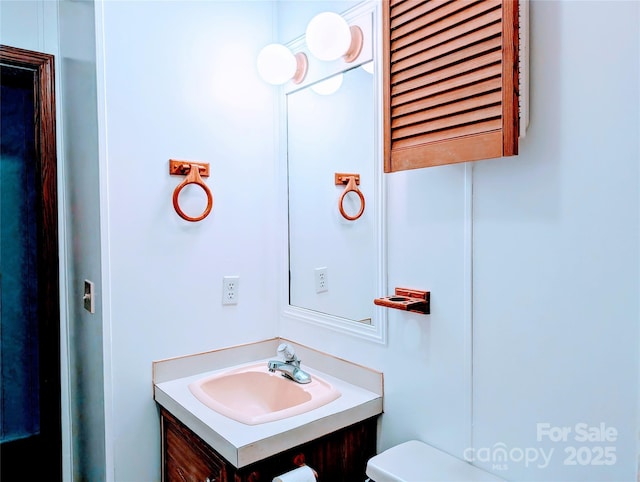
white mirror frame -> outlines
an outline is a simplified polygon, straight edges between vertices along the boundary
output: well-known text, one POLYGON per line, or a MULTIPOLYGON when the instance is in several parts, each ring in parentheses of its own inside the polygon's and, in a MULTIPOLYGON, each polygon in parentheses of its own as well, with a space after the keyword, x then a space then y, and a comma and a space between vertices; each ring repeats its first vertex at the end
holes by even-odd
MULTIPOLYGON (((383 136, 382 115, 382 81, 381 68, 376 66, 373 77, 375 98, 379 100, 374 107, 375 123, 374 141, 377 147, 373 161, 375 165, 374 200, 366 205, 374 210, 374 227, 377 258, 376 263, 376 292, 371 300, 372 314, 372 323, 368 324, 350 319, 295 306, 289 304, 289 256, 288 236, 283 236, 283 243, 281 253, 281 297, 282 315, 291 319, 324 327, 331 330, 383 344, 387 343, 387 308, 374 304, 374 298, 387 296, 386 211, 386 182, 383 170, 382 147, 383 136)), ((362 25, 365 36, 365 42, 370 42, 371 50, 365 49, 355 62, 348 64, 341 60, 330 63, 324 61, 321 73, 314 74, 311 65, 306 79, 300 84, 288 83, 283 87, 279 105, 280 116, 278 125, 286 126, 287 119, 286 106, 286 95, 339 72, 353 68, 368 61, 380 59, 381 46, 380 29, 373 27, 381 25, 381 11, 376 0, 368 0, 341 14, 350 25, 362 25)), ((287 129, 281 128, 279 132, 279 177, 282 181, 280 209, 283 214, 281 218, 281 232, 288 233, 287 162, 287 129)), ((286 45, 294 52, 307 52, 303 36, 286 45)), ((316 59, 309 58, 310 62, 319 63, 316 59)))

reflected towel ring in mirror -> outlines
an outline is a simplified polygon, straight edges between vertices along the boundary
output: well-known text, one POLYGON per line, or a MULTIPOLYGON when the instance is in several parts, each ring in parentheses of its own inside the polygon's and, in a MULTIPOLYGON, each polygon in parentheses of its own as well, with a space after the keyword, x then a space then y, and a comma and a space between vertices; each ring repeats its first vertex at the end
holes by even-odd
POLYGON ((346 184, 346 187, 339 199, 338 204, 340 213, 346 220, 353 221, 361 217, 364 212, 365 206, 365 199, 363 194, 357 187, 360 183, 360 175, 358 174, 335 173, 335 185, 341 185, 346 184), (353 192, 357 194, 360 199, 361 205, 358 212, 354 217, 347 214, 344 208, 344 201, 345 197, 349 192, 353 192))
POLYGON ((193 222, 201 221, 209 215, 213 206, 213 196, 210 190, 201 177, 209 177, 209 163, 204 163, 176 160, 171 159, 170 162, 170 175, 185 175, 187 176, 183 182, 177 186, 173 193, 173 206, 179 216, 188 221, 193 222), (190 184, 195 184, 201 187, 204 191, 207 197, 207 205, 204 211, 199 216, 193 217, 189 216, 180 208, 178 200, 180 193, 185 186, 190 184))

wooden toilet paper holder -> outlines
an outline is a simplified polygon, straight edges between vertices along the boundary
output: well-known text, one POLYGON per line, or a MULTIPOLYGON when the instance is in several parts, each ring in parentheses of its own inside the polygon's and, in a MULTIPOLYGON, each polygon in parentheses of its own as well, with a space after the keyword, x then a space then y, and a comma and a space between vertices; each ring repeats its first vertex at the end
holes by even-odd
POLYGON ((430 292, 426 291, 406 288, 395 288, 395 295, 374 299, 374 304, 381 306, 424 314, 430 314, 430 292))

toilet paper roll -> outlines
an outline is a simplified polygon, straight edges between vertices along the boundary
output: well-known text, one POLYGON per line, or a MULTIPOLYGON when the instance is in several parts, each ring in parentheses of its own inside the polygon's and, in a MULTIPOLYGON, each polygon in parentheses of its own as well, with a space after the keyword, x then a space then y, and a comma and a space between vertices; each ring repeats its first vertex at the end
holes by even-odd
POLYGON ((305 465, 295 469, 291 471, 280 475, 274 478, 271 482, 316 482, 316 478, 314 472, 310 467, 305 465))

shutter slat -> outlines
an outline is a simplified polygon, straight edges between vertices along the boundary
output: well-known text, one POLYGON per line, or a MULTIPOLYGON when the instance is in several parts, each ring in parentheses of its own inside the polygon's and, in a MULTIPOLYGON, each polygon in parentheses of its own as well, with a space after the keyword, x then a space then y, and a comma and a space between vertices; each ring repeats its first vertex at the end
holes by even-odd
POLYGON ((471 124, 476 124, 500 118, 502 114, 502 109, 501 105, 495 105, 484 108, 432 120, 413 125, 393 129, 392 139, 396 142, 405 138, 420 136, 437 131, 448 130, 453 130, 461 126, 465 126, 471 124))
MULTIPOLYGON (((417 2, 414 0, 390 0, 390 18, 395 18, 419 6, 421 2, 417 2)), ((427 2, 439 5, 449 3, 457 0, 434 0, 427 2)))
MULTIPOLYGON (((414 2, 414 6, 412 9, 391 17, 391 28, 394 32, 392 38, 404 35, 408 32, 422 27, 427 23, 433 23, 439 19, 463 9, 471 5, 470 1, 457 1, 440 1, 434 2, 430 1, 424 2, 414 2)), ((474 0, 474 4, 481 0, 474 0)))
POLYGON ((396 84, 427 75, 435 71, 447 68, 459 70, 462 73, 464 68, 461 64, 465 61, 473 60, 470 64, 471 69, 477 68, 478 65, 484 65, 493 63, 501 58, 501 40, 498 36, 494 38, 453 52, 449 54, 427 62, 416 63, 413 67, 392 75, 391 84, 396 84), (492 52, 494 56, 489 56, 492 52))
POLYGON ((500 76, 500 65, 493 65, 481 70, 475 71, 439 84, 431 85, 426 86, 404 94, 392 95, 390 106, 391 110, 401 106, 406 106, 431 96, 441 94, 452 90, 497 78, 501 83, 500 76))
MULTIPOLYGON (((467 23, 461 24, 432 36, 428 37, 423 37, 416 35, 411 37, 412 41, 403 43, 397 42, 392 42, 391 47, 391 56, 392 66, 404 58, 412 56, 440 45, 452 42, 461 37, 467 36, 474 32, 495 24, 500 24, 501 14, 500 10, 494 10, 485 15, 477 18, 467 23)), ((498 28, 500 34, 502 29, 498 28)))
POLYGON ((394 149, 401 149, 409 147, 414 147, 431 142, 453 139, 458 137, 467 136, 500 129, 501 127, 501 119, 493 119, 485 122, 460 126, 443 132, 433 132, 400 140, 394 141, 394 149))
POLYGON ((393 97, 399 99, 393 101, 393 104, 400 103, 419 97, 424 97, 426 92, 433 88, 440 92, 444 90, 469 83, 467 80, 472 81, 486 80, 491 77, 501 74, 501 67, 499 63, 500 52, 488 54, 494 63, 482 64, 474 60, 439 71, 427 76, 417 78, 392 86, 391 92, 393 97))
POLYGON ((501 85, 501 78, 493 78, 485 81, 475 83, 424 98, 416 100, 410 103, 398 106, 392 109, 391 119, 415 112, 432 108, 451 103, 457 100, 463 100, 471 97, 483 95, 495 91, 500 91, 501 85))
POLYGON ((391 31, 392 50, 396 50, 423 38, 427 38, 451 30, 460 25, 465 25, 471 28, 475 22, 481 22, 483 18, 495 16, 496 11, 500 16, 500 2, 492 0, 485 0, 477 3, 471 4, 459 1, 452 3, 451 6, 436 10, 437 13, 447 10, 452 10, 452 14, 438 19, 434 19, 428 15, 416 18, 415 20, 401 27, 391 31), (472 5, 465 9, 467 5, 472 5))
POLYGON ((439 8, 452 3, 456 0, 433 0, 435 1, 421 2, 419 3, 415 2, 408 4, 400 5, 391 9, 391 29, 395 29, 407 23, 416 21, 415 19, 428 14, 439 8))
MULTIPOLYGON (((393 66, 392 73, 398 73, 409 68, 414 65, 430 61, 439 57, 475 44, 497 38, 500 43, 501 26, 497 21, 491 24, 457 38, 449 42, 441 43, 435 47, 426 41, 414 45, 415 49, 408 57, 410 58, 398 59, 392 54, 391 59, 393 66)), ((406 54, 410 52, 401 51, 406 54)))
POLYGON ((392 129, 395 131, 402 127, 414 124, 418 124, 422 127, 425 122, 443 117, 452 116, 487 107, 500 105, 502 98, 501 92, 499 90, 482 95, 471 97, 460 101, 444 105, 434 108, 417 111, 411 114, 395 117, 392 118, 392 129))

